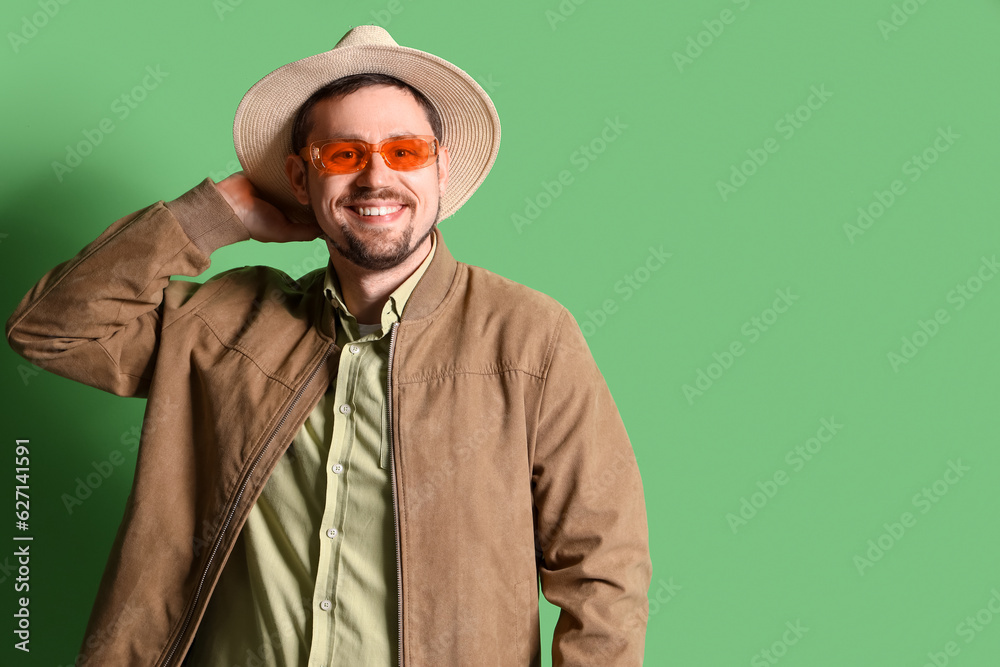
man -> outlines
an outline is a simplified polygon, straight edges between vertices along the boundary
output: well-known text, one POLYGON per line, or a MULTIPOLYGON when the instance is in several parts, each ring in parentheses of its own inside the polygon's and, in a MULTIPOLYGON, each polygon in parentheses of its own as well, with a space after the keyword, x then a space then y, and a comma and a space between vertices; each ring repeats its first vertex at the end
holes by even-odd
POLYGON ((215 184, 209 178, 172 202, 159 202, 118 221, 73 259, 44 275, 8 321, 8 339, 16 350, 52 371, 117 394, 149 397, 134 484, 91 617, 80 662, 98 665, 375 665, 539 665, 538 590, 562 609, 553 640, 553 664, 640 665, 651 571, 641 481, 621 419, 573 317, 549 297, 452 258, 435 224, 457 210, 484 180, 498 152, 499 122, 490 98, 466 73, 435 56, 399 46, 378 26, 353 28, 331 51, 277 69, 249 90, 237 111, 234 138, 244 171, 215 184), (242 240, 299 241, 320 236, 330 248, 330 265, 295 281, 267 266, 230 270, 200 285, 170 277, 203 273, 213 249, 242 240))

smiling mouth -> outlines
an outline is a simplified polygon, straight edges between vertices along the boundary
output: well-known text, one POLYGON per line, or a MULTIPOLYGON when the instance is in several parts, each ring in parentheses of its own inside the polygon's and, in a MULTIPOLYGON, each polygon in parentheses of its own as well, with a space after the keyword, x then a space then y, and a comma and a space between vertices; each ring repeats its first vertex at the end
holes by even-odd
POLYGON ((392 205, 390 206, 353 206, 347 207, 361 217, 370 218, 386 218, 402 210, 404 207, 400 205, 392 205))

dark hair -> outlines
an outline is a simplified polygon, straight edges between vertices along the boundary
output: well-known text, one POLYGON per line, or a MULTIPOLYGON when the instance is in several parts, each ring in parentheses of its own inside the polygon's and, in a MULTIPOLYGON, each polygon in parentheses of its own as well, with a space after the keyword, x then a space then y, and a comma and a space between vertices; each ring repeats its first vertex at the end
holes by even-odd
POLYGON ((315 91, 299 108, 294 119, 292 134, 292 151, 298 153, 305 145, 306 139, 311 128, 311 110, 320 101, 342 97, 371 86, 389 86, 408 91, 424 110, 434 135, 440 142, 442 135, 442 122, 439 114, 430 101, 419 90, 399 79, 388 75, 373 73, 363 73, 340 78, 330 82, 315 91))

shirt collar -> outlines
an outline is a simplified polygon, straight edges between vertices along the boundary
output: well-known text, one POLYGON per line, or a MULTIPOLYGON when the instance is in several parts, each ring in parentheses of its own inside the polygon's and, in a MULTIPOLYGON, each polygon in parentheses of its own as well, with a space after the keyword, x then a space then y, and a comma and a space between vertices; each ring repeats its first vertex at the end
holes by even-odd
MULTIPOLYGON (((428 268, 434 256, 436 248, 436 234, 431 233, 431 248, 427 256, 414 272, 390 294, 381 312, 381 331, 371 335, 380 338, 390 329, 392 325, 400 320, 403 311, 414 289, 428 268)), ((324 285, 324 293, 341 318, 345 330, 352 341, 362 338, 356 319, 350 312, 343 299, 338 276, 331 260, 327 267, 324 285)))

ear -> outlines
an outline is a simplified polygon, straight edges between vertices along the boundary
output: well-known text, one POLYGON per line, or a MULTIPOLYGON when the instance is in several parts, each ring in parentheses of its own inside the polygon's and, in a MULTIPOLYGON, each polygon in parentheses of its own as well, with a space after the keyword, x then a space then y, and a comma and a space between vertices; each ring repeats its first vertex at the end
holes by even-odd
POLYGON ((442 195, 445 191, 448 183, 449 176, 450 160, 450 155, 448 149, 442 146, 439 148, 438 161, 437 159, 438 169, 439 191, 442 195))
POLYGON ((301 204, 308 206, 310 203, 308 191, 308 176, 307 172, 308 168, 304 161, 300 156, 293 154, 289 154, 286 158, 285 169, 289 182, 290 186, 295 197, 301 204))

